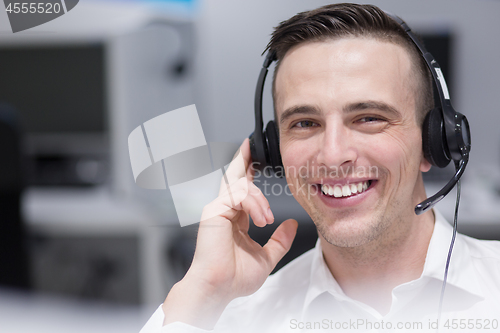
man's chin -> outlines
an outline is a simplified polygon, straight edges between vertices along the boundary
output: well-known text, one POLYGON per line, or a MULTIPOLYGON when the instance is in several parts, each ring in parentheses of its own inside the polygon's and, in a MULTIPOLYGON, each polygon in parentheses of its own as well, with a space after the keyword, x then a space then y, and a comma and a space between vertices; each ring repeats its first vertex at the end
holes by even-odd
POLYGON ((373 220, 359 219, 338 219, 333 223, 328 223, 320 222, 315 224, 318 230, 319 236, 321 238, 328 243, 335 246, 344 248, 357 247, 362 246, 371 242, 379 237, 381 232, 382 226, 373 223, 373 220))
POLYGON ((362 235, 343 235, 331 233, 328 231, 322 231, 318 229, 321 239, 331 245, 342 248, 352 248, 362 246, 370 242, 369 238, 362 235))

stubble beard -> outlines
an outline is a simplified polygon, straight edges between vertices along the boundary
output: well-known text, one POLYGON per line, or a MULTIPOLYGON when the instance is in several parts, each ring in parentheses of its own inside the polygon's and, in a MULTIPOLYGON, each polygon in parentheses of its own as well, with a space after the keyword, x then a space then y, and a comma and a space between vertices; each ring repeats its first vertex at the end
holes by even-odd
MULTIPOLYGON (((376 208, 359 215, 360 209, 356 208, 341 210, 331 210, 331 215, 321 210, 326 207, 318 206, 313 202, 309 196, 306 198, 298 193, 294 193, 295 198, 307 212, 315 224, 319 234, 324 238, 326 242, 337 247, 344 248, 358 248, 359 251, 365 245, 377 240, 381 240, 376 248, 384 243, 383 238, 392 243, 391 238, 400 231, 392 230, 391 226, 394 226, 402 216, 399 211, 402 204, 401 200, 393 198, 389 203, 379 202, 375 205, 376 208)), ((303 184, 308 184, 305 177, 295 178, 293 182, 298 189, 303 184)), ((380 177, 378 181, 382 181, 386 177, 380 177)), ((319 190, 315 194, 320 195, 319 190)), ((365 248, 371 248, 370 245, 365 248)))
POLYGON ((367 219, 361 218, 351 217, 351 212, 347 212, 333 217, 327 217, 320 213, 316 213, 312 218, 317 228, 319 234, 330 244, 338 247, 349 248, 359 247, 367 244, 379 238, 389 227, 390 223, 387 218, 378 214, 367 219))
POLYGON ((364 252, 363 249, 368 250, 374 250, 381 247, 391 247, 401 239, 403 235, 407 232, 402 212, 398 210, 404 204, 399 200, 392 199, 384 209, 379 208, 385 205, 381 203, 377 204, 378 209, 365 212, 362 216, 356 217, 357 209, 347 210, 343 212, 328 216, 318 209, 313 209, 310 215, 317 228, 318 232, 327 243, 340 248, 349 248, 364 252))
MULTIPOLYGON (((366 212, 360 216, 360 208, 342 209, 332 209, 325 212, 320 202, 317 206, 310 198, 297 195, 296 200, 301 204, 313 221, 319 233, 329 244, 343 248, 350 248, 359 247, 369 243, 381 237, 387 230, 390 226, 392 220, 387 211, 387 206, 385 210, 379 208, 366 212)), ((389 211, 394 208, 395 204, 389 206, 389 211)), ((383 203, 378 203, 375 207, 381 207, 383 203)), ((321 195, 319 192, 315 194, 321 195)))

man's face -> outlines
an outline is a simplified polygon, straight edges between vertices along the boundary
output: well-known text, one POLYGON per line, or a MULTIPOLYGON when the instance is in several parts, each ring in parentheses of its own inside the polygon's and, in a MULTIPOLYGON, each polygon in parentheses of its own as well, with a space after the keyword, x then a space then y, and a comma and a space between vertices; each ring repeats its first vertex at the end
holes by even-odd
POLYGON ((423 158, 421 135, 421 130, 416 120, 414 95, 412 81, 410 57, 401 46, 368 38, 346 38, 301 44, 288 51, 281 63, 276 78, 276 109, 280 132, 280 149, 288 183, 294 196, 310 215, 315 223, 321 236, 331 244, 346 247, 362 245, 386 235, 396 235, 409 228, 409 222, 415 218, 414 206, 425 197, 420 171, 428 171, 430 164, 423 158))

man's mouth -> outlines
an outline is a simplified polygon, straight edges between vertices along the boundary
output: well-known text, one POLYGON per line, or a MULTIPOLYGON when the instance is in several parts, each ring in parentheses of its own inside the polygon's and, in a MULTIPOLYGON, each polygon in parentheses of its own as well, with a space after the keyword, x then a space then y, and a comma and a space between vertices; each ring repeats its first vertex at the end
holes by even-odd
POLYGON ((338 198, 345 197, 350 197, 362 193, 368 189, 372 183, 372 180, 368 180, 362 182, 340 185, 330 185, 326 184, 320 185, 322 193, 327 196, 332 197, 338 198))

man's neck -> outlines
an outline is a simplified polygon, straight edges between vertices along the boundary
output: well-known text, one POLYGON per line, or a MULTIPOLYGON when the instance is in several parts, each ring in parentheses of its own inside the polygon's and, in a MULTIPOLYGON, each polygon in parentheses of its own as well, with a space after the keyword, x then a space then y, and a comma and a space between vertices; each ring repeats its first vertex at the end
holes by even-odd
POLYGON ((409 228, 388 232, 382 239, 378 239, 361 246, 349 248, 338 247, 330 244, 320 235, 320 240, 326 264, 334 277, 347 296, 371 306, 382 314, 387 314, 390 310, 392 299, 392 290, 397 286, 416 279, 421 276, 424 266, 427 251, 434 227, 434 216, 432 210, 416 218, 415 223, 409 223, 409 228))

